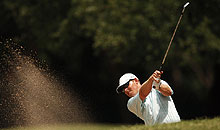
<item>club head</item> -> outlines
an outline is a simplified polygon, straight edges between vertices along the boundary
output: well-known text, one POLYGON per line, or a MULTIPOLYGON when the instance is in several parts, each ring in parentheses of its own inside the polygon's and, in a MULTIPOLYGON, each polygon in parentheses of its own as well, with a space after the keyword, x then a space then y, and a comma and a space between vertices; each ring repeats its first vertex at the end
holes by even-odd
POLYGON ((187 2, 184 6, 184 8, 189 5, 189 2, 187 2))

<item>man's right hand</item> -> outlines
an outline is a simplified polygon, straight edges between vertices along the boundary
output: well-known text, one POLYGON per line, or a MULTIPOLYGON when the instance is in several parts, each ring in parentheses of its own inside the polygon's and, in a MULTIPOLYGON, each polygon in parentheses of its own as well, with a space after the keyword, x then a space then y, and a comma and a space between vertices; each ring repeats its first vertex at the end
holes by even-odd
POLYGON ((163 73, 163 71, 160 71, 156 70, 151 76, 150 78, 154 81, 158 83, 160 82, 160 78, 163 73))

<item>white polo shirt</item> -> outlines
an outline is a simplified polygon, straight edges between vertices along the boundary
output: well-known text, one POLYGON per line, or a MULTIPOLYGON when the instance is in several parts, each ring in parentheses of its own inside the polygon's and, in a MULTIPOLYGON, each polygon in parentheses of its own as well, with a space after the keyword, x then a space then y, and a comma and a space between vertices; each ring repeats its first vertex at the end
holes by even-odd
MULTIPOLYGON (((157 124, 168 123, 179 122, 180 120, 180 118, 176 109, 173 101, 171 97, 172 96, 163 96, 158 90, 154 89, 152 89, 148 96, 147 96, 143 102, 142 101, 139 96, 139 93, 137 94, 133 97, 128 100, 127 106, 129 110, 145 122, 146 125, 152 125, 157 124)), ((161 80, 162 85, 163 84, 167 84, 170 87, 165 81, 161 80)), ((171 88, 172 92, 173 94, 173 90, 171 88)))

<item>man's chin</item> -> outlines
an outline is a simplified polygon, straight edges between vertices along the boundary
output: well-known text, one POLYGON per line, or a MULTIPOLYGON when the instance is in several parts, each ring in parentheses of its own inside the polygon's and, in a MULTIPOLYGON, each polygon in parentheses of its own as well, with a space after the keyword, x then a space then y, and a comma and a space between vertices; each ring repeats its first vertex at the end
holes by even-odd
POLYGON ((133 93, 129 93, 128 97, 129 95, 129 97, 133 97, 137 94, 133 93))

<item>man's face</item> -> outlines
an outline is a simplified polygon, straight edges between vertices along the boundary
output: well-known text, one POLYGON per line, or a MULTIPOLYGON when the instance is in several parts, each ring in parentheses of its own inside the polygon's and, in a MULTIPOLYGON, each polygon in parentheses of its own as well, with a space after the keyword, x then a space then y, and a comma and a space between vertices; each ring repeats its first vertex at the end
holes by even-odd
POLYGON ((129 81, 129 83, 128 87, 124 89, 124 92, 128 97, 132 97, 136 95, 137 94, 139 90, 141 85, 140 86, 140 82, 136 79, 129 81))

